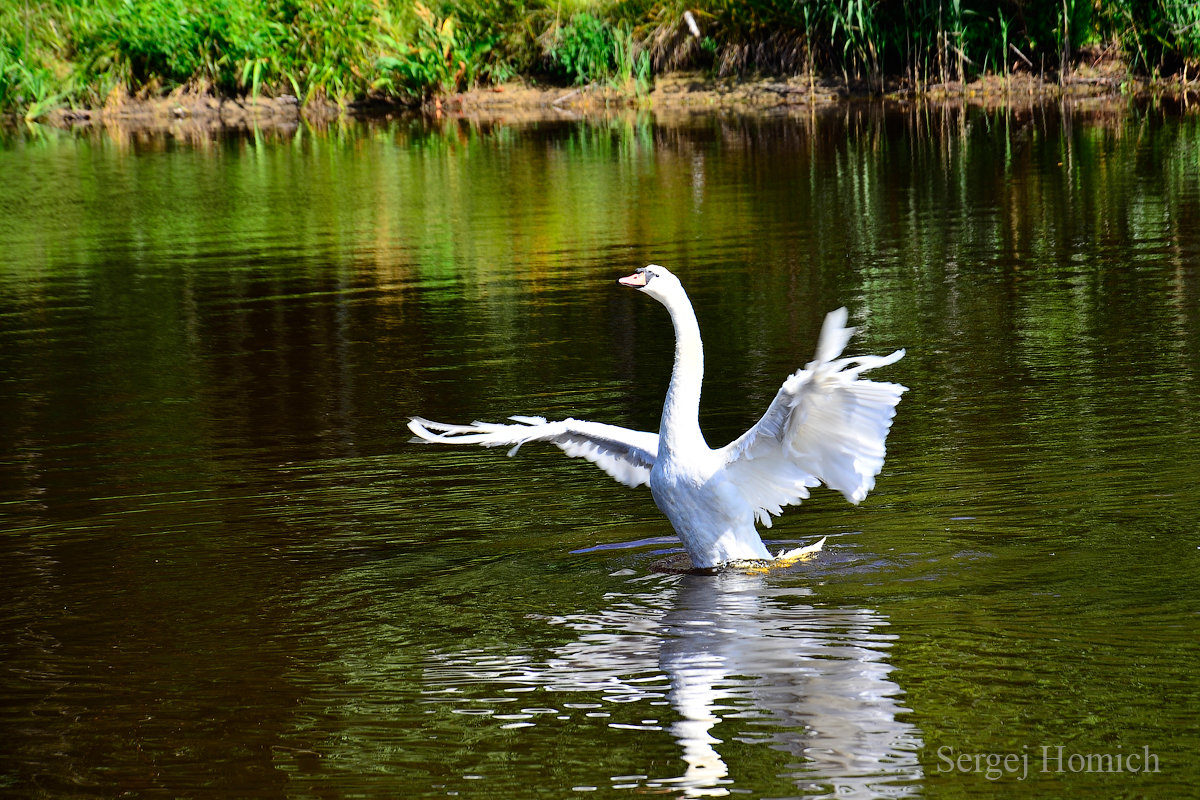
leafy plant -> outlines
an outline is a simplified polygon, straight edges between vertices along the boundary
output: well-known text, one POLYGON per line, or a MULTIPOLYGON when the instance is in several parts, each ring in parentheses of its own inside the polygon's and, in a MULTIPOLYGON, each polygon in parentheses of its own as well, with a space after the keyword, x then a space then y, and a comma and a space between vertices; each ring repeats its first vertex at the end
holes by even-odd
POLYGON ((548 55, 553 72, 577 85, 600 83, 641 92, 649 89, 651 67, 649 53, 639 46, 630 24, 621 22, 614 25, 599 18, 588 12, 580 12, 571 17, 570 21, 554 33, 548 55))
POLYGON ((381 56, 376 64, 382 75, 373 84, 374 88, 401 91, 413 96, 427 96, 440 92, 452 92, 473 82, 483 55, 491 49, 492 42, 487 40, 466 42, 460 40, 456 21, 451 15, 440 19, 427 7, 418 2, 414 8, 419 21, 412 45, 406 46, 391 36, 382 36, 380 41, 396 55, 381 56))
POLYGON ((27 120, 37 119, 61 103, 67 94, 60 86, 53 73, 38 65, 30 65, 15 57, 8 47, 0 48, 0 108, 20 107, 24 109, 23 117, 27 120))
POLYGON ((550 52, 551 61, 557 70, 578 85, 582 85, 605 79, 613 73, 615 66, 615 45, 612 31, 606 23, 589 13, 581 12, 572 17, 570 21, 559 29, 550 52))

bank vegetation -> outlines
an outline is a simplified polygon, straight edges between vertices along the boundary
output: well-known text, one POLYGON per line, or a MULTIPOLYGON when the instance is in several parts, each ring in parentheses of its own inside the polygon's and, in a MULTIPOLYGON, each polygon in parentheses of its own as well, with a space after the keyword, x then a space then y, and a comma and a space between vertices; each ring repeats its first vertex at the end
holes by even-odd
POLYGON ((1104 78, 1117 92, 1129 79, 1190 81, 1200 72, 1200 2, 1193 0, 622 0, 8 0, 0 21, 0 111, 35 119, 57 109, 99 108, 184 91, 212 98, 284 98, 298 106, 377 102, 419 104, 467 90, 517 80, 541 86, 602 86, 631 98, 647 92, 658 74, 688 69, 713 77, 756 75, 823 77, 863 93, 920 92, 986 77, 1034 76, 1051 84, 1096 63, 1117 64, 1104 78))

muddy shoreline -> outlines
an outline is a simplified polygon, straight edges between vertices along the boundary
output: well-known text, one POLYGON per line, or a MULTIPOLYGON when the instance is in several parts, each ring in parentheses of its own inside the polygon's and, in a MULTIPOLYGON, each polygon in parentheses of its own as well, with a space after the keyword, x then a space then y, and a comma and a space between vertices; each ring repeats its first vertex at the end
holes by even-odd
POLYGON ((742 78, 716 78, 698 73, 675 73, 659 76, 650 92, 638 95, 620 92, 608 87, 546 87, 517 82, 447 96, 421 106, 382 101, 339 105, 311 102, 304 105, 294 96, 228 98, 182 89, 162 97, 114 99, 99 109, 55 109, 37 122, 60 128, 114 127, 127 130, 156 130, 180 127, 215 131, 226 129, 291 129, 303 123, 322 125, 345 119, 388 119, 409 115, 501 121, 570 118, 635 110, 687 114, 714 112, 775 113, 807 108, 823 108, 849 102, 870 101, 900 104, 947 103, 993 107, 1021 107, 1059 101, 1075 105, 1118 107, 1161 99, 1187 109, 1200 103, 1200 80, 1152 82, 1133 80, 1121 72, 1082 69, 1059 82, 1043 80, 1034 75, 988 76, 970 83, 927 84, 915 87, 894 79, 870 84, 807 76, 742 78))

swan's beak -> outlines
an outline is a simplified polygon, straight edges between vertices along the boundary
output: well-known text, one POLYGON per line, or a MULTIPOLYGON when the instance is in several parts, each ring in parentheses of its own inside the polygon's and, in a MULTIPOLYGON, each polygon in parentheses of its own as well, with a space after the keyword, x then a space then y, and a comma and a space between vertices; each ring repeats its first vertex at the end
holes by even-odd
POLYGON ((646 286, 646 274, 644 270, 640 270, 630 275, 618 279, 618 283, 624 286, 635 288, 642 288, 646 286))

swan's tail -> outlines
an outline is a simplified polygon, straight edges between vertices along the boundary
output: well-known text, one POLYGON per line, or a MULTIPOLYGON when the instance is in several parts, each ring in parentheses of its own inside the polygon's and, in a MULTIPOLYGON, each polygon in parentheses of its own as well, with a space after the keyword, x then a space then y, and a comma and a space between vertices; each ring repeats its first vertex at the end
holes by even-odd
POLYGON ((819 541, 807 546, 786 551, 781 551, 775 558, 764 561, 760 560, 736 561, 728 562, 727 566, 752 574, 767 574, 774 571, 792 566, 801 561, 806 560, 823 550, 827 537, 822 537, 819 541))
POLYGON ((828 537, 822 537, 819 541, 807 546, 786 551, 782 551, 777 555, 775 560, 779 566, 788 566, 817 553, 822 551, 828 537))

